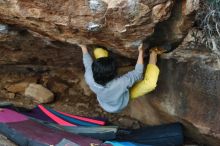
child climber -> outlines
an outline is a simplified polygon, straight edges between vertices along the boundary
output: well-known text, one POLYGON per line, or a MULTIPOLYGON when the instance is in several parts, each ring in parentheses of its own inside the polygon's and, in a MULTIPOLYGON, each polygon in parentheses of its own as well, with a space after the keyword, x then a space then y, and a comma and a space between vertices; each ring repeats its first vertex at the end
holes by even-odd
POLYGON ((85 69, 85 79, 91 90, 97 95, 97 99, 101 107, 106 111, 112 113, 116 113, 122 111, 128 104, 130 98, 134 99, 145 94, 150 92, 155 89, 157 82, 159 73, 159 69, 156 65, 157 59, 157 55, 160 52, 156 49, 152 49, 150 55, 149 62, 146 69, 145 75, 143 81, 142 78, 144 66, 143 59, 144 50, 143 52, 143 45, 141 44, 138 49, 139 53, 135 69, 117 78, 117 71, 116 64, 113 58, 109 57, 107 51, 101 48, 98 48, 94 50, 95 61, 93 61, 85 45, 80 45, 83 55, 83 62, 85 69))

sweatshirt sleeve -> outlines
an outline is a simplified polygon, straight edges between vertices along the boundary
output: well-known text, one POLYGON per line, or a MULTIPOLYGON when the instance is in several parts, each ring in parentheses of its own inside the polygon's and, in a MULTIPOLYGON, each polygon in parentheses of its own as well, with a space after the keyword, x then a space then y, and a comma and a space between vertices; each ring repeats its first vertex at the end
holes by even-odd
POLYGON ((143 75, 143 71, 144 65, 142 64, 136 64, 135 69, 129 72, 121 77, 120 78, 120 82, 121 80, 124 84, 125 83, 126 88, 128 88, 132 87, 133 84, 137 81, 141 79, 143 75))
POLYGON ((91 69, 92 63, 93 61, 89 53, 85 53, 84 55, 83 53, 83 63, 86 70, 89 69, 91 69))
POLYGON ((93 77, 92 66, 92 62, 93 62, 92 58, 89 53, 85 53, 84 55, 83 53, 83 62, 85 69, 85 78, 86 82, 90 87, 92 85, 94 81, 93 77))

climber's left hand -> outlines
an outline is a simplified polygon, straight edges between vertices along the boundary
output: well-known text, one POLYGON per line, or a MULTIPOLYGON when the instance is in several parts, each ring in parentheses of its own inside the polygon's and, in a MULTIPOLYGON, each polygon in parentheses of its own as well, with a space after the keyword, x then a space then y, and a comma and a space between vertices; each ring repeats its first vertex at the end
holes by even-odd
POLYGON ((79 44, 80 48, 81 47, 83 54, 89 53, 88 52, 87 46, 83 44, 79 44))

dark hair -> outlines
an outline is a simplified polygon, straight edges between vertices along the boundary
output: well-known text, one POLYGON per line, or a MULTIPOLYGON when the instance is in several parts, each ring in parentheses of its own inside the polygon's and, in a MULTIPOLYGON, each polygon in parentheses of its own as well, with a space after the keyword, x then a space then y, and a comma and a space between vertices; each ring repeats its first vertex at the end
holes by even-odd
POLYGON ((116 77, 117 73, 117 70, 116 63, 114 59, 110 57, 104 57, 97 59, 93 62, 92 67, 93 75, 95 82, 104 86, 107 83, 116 77))

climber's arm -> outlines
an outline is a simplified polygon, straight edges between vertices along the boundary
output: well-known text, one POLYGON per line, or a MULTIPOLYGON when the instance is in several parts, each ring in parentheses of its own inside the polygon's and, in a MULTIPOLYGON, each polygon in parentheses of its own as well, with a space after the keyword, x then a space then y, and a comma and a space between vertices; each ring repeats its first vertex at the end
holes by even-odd
POLYGON ((139 52, 138 59, 137 58, 137 63, 135 64, 139 64, 143 65, 144 64, 143 61, 144 63, 143 59, 143 55, 144 53, 143 48, 143 44, 141 44, 138 48, 139 52))
POLYGON ((157 53, 154 51, 153 50, 150 54, 149 63, 150 64, 156 65, 157 61, 157 53))
POLYGON ((134 83, 142 78, 144 65, 143 64, 143 55, 144 53, 142 44, 141 44, 138 49, 139 51, 139 53, 136 65, 135 64, 135 69, 122 76, 123 77, 119 78, 124 84, 126 88, 130 88, 134 83))
POLYGON ((89 53, 87 48, 86 45, 84 45, 80 44, 79 47, 80 45, 83 55, 83 63, 86 70, 86 71, 90 69, 91 69, 92 62, 93 62, 92 58, 89 53))
POLYGON ((86 81, 89 86, 93 85, 94 83, 92 68, 92 64, 93 62, 92 58, 89 53, 87 48, 86 45, 81 45, 80 43, 79 47, 80 45, 83 55, 83 62, 85 69, 85 75, 84 73, 85 79, 86 81))

